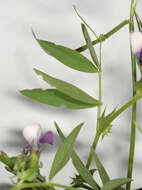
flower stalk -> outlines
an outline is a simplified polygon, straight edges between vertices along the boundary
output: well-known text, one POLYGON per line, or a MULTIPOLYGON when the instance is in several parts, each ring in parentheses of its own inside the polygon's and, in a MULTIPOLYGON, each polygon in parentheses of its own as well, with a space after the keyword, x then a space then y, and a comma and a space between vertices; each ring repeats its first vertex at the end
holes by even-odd
MULTIPOLYGON (((133 165, 134 159, 135 142, 135 123, 134 123, 136 120, 136 101, 132 106, 132 111, 131 128, 130 144, 129 153, 129 158, 128 165, 127 176, 128 178, 132 178, 133 165)), ((137 81, 136 76, 136 61, 135 57, 132 52, 132 48, 131 50, 131 57, 132 73, 132 80, 133 96, 135 96, 136 92, 136 79, 137 81)), ((134 32, 134 23, 133 18, 135 10, 135 7, 136 5, 134 0, 131 0, 130 16, 129 31, 130 33, 134 32)), ((126 184, 126 190, 130 190, 131 186, 131 182, 130 182, 126 184)))

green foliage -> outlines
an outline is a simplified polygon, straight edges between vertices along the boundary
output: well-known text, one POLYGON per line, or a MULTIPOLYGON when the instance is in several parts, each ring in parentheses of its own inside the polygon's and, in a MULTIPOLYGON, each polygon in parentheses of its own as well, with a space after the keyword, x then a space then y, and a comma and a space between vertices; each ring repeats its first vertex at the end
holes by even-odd
POLYGON ((107 183, 110 179, 104 167, 98 157, 96 153, 94 151, 94 154, 93 154, 96 165, 101 179, 103 184, 107 183))
POLYGON ((102 190, 112 190, 118 187, 131 181, 131 179, 125 178, 118 178, 120 179, 115 179, 111 180, 106 183, 105 184, 101 189, 102 190))
MULTIPOLYGON (((95 189, 99 189, 99 187, 95 180, 94 180, 92 176, 94 172, 94 169, 92 173, 85 167, 83 163, 80 159, 76 152, 73 150, 72 154, 71 158, 72 156, 72 161, 76 169, 81 177, 81 178, 78 179, 84 179, 80 181, 79 180, 79 184, 81 181, 81 185, 83 185, 83 182, 85 182, 91 186, 95 189)), ((55 126, 60 137, 63 142, 66 139, 64 135, 60 129, 57 123, 55 121, 55 126)))
MULTIPOLYGON (((96 153, 94 151, 93 153, 94 158, 97 168, 97 169, 99 173, 99 175, 104 186, 108 181, 109 183, 110 179, 110 178, 105 169, 103 165, 99 159, 96 153)), ((124 190, 124 188, 120 187, 116 187, 115 190, 124 190)))
POLYGON ((36 181, 36 179, 39 173, 39 162, 38 164, 39 160, 38 155, 33 151, 30 156, 26 155, 23 155, 25 154, 20 155, 16 161, 13 169, 19 181, 20 180, 22 182, 28 181, 29 182, 36 181))
POLYGON ((46 82, 55 87, 57 88, 55 89, 48 89, 44 90, 40 89, 24 90, 20 91, 23 95, 37 101, 41 103, 50 105, 58 107, 64 105, 70 109, 80 109, 91 108, 97 106, 101 104, 101 102, 92 97, 77 87, 71 84, 66 82, 52 77, 36 69, 35 70, 36 74, 41 75, 46 82))
MULTIPOLYGON (((76 11, 78 15, 85 24, 81 24, 82 31, 85 39, 86 45, 77 49, 78 51, 72 49, 61 45, 56 45, 55 43, 43 40, 37 39, 34 33, 35 38, 41 47, 46 53, 62 63, 63 64, 71 68, 81 72, 92 73, 99 73, 99 100, 95 99, 79 88, 62 80, 55 78, 34 68, 36 74, 42 76, 42 79, 57 89, 48 89, 44 90, 39 88, 28 90, 22 90, 21 92, 23 95, 41 103, 59 107, 63 105, 70 109, 83 109, 98 106, 96 130, 96 135, 91 147, 86 166, 75 151, 73 150, 73 146, 83 124, 78 125, 66 138, 55 121, 56 128, 63 142, 57 151, 54 158, 49 175, 49 182, 46 183, 45 177, 40 174, 40 170, 41 164, 39 164, 40 150, 34 144, 31 150, 23 151, 19 156, 10 157, 4 152, 0 151, 0 161, 5 165, 6 169, 16 177, 17 181, 15 186, 10 190, 17 190, 21 189, 30 190, 55 190, 56 187, 73 190, 77 190, 77 188, 92 190, 125 190, 122 185, 126 184, 126 190, 130 190, 132 174, 135 138, 135 128, 134 123, 141 133, 141 128, 136 122, 136 101, 142 98, 142 77, 137 82, 136 63, 136 56, 131 53, 132 69, 132 78, 133 98, 117 110, 115 109, 107 115, 105 115, 105 109, 101 116, 102 95, 101 76, 102 78, 101 70, 102 72, 101 63, 102 57, 101 52, 102 42, 116 32, 125 25, 129 23, 129 32, 134 32, 134 22, 133 18, 135 13, 138 28, 142 33, 142 22, 135 10, 136 6, 135 0, 131 0, 130 19, 125 20, 106 34, 101 36, 92 42, 87 29, 88 26, 95 35, 95 33, 92 29, 76 11), (110 179, 110 178, 94 150, 95 150, 101 135, 103 139, 104 136, 111 132, 112 125, 112 121, 131 105, 132 105, 132 120, 130 148, 128 167, 128 173, 127 178, 110 179), (71 186, 66 186, 50 182, 58 172, 66 165, 70 158, 75 168, 78 173, 72 180, 71 186), (95 170, 88 170, 91 164, 92 158, 94 158, 99 175, 104 186, 100 187, 93 176, 95 170), (92 59, 93 63, 86 57, 78 52, 88 49, 92 59), (97 43, 100 43, 99 62, 93 44, 97 43)), ((142 67, 137 59, 139 69, 142 76, 142 67)))
POLYGON ((106 109, 104 110, 100 118, 99 119, 99 126, 98 130, 100 134, 101 132, 102 138, 103 140, 104 136, 109 134, 110 132, 111 134, 111 130, 112 126, 111 122, 112 121, 108 122, 112 117, 116 111, 116 107, 112 112, 105 116, 105 113, 106 109))
POLYGON ((78 155, 74 152, 73 151, 73 155, 72 160, 73 164, 80 175, 84 180, 84 181, 94 188, 94 190, 99 190, 100 188, 99 186, 93 178, 91 174, 86 167, 85 167, 83 163, 80 159, 78 155))
POLYGON ((37 39, 37 41, 45 52, 52 56, 59 61, 65 65, 73 69, 83 72, 91 73, 95 73, 98 72, 98 69, 94 66, 92 62, 84 56, 82 55, 78 52, 74 50, 67 47, 61 46, 62 45, 57 45, 54 43, 47 41, 37 39))
POLYGON ((36 180, 37 176, 37 168, 32 168, 24 170, 24 167, 22 170, 18 171, 16 175, 19 180, 23 182, 26 181, 31 182, 36 180))
POLYGON ((13 164, 11 160, 5 152, 1 151, 0 152, 0 162, 1 162, 7 166, 8 168, 12 168, 13 164))
POLYGON ((135 16, 138 27, 139 31, 142 32, 142 21, 139 16, 138 13, 137 14, 135 10, 135 16))
POLYGON ((66 82, 52 77, 43 72, 40 71, 36 69, 34 69, 37 75, 38 75, 42 76, 44 81, 45 81, 51 85, 55 87, 56 87, 56 89, 65 94, 76 100, 80 101, 86 104, 90 104, 96 106, 96 105, 100 105, 102 103, 90 96, 86 93, 80 89, 73 85, 66 82))
MULTIPOLYGON (((93 190, 93 188, 89 186, 88 185, 85 180, 80 176, 82 175, 77 175, 76 173, 75 177, 70 178, 72 179, 71 185, 72 184, 73 187, 79 187, 89 190, 93 190)), ((93 175, 96 170, 94 169, 88 171, 91 173, 92 177, 93 175)))
POLYGON ((14 174, 14 177, 18 180, 16 181, 21 183, 26 182, 31 182, 35 181, 36 183, 37 178, 42 179, 44 182, 44 177, 41 176, 39 172, 39 157, 34 151, 29 155, 23 153, 18 156, 8 157, 6 153, 2 152, 1 153, 0 157, 0 161, 4 163, 6 165, 6 169, 13 174, 14 174))
POLYGON ((72 154, 73 146, 75 142, 77 136, 83 124, 84 123, 82 123, 78 125, 63 142, 56 153, 56 154, 53 161, 49 176, 49 180, 51 180, 57 173, 58 172, 64 167, 70 158, 72 154))
POLYGON ((74 99, 71 97, 63 93, 56 89, 48 89, 44 90, 40 89, 33 89, 31 90, 22 90, 21 93, 25 96, 32 99, 44 104, 46 104, 58 107, 65 105, 67 108, 72 109, 82 109, 94 107, 94 105, 85 103, 78 100, 74 99))
POLYGON ((81 24, 82 30, 86 43, 86 44, 88 48, 93 61, 97 68, 98 66, 99 68, 99 62, 94 48, 92 44, 92 42, 88 33, 86 26, 83 24, 81 24))

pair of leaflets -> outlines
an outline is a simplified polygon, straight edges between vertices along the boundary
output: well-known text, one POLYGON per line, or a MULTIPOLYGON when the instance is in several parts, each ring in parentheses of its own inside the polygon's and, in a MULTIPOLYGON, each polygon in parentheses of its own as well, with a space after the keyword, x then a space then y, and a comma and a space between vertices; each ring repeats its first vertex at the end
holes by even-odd
MULTIPOLYGON (((41 103, 50 105, 58 107, 65 105, 67 108, 72 109, 82 109, 89 108, 97 106, 101 104, 101 102, 92 97, 82 90, 75 86, 71 84, 61 80, 53 77, 47 74, 36 69, 34 69, 36 73, 37 74, 42 76, 44 80, 52 86, 53 86, 57 89, 48 89, 44 90, 39 88, 28 90, 22 90, 21 92, 23 95, 28 97, 41 103)), ((98 70, 97 65, 93 64, 90 60, 78 52, 70 48, 63 46, 54 44, 54 43, 47 41, 37 39, 34 33, 33 34, 34 36, 37 41, 43 50, 48 54, 52 56, 63 64, 73 69, 77 70, 81 72, 94 73, 98 72, 98 70)), ((88 42, 87 40, 86 42, 90 48, 91 46, 91 55, 94 55, 92 50, 93 46, 92 46, 90 38, 88 42)), ((94 61, 96 58, 96 64, 98 64, 98 62, 96 54, 95 53, 94 61)), ((85 29, 86 33, 88 32, 85 29)), ((83 24, 82 27, 84 28, 83 24)))

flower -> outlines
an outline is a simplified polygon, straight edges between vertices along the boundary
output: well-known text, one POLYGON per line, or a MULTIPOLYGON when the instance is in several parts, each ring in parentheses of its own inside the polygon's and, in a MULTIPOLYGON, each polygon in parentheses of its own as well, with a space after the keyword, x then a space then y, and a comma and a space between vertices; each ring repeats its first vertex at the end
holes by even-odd
POLYGON ((142 33, 140 32, 135 32, 131 33, 131 45, 133 54, 137 57, 139 61, 141 66, 142 66, 142 33))
POLYGON ((24 138, 28 141, 28 144, 25 149, 26 149, 27 152, 31 151, 32 145, 34 145, 37 149, 38 151, 42 145, 43 144, 47 143, 48 144, 53 144, 54 139, 54 135, 52 131, 47 131, 46 133, 42 134, 42 130, 40 124, 36 123, 35 124, 27 125, 23 130, 23 134, 24 138))

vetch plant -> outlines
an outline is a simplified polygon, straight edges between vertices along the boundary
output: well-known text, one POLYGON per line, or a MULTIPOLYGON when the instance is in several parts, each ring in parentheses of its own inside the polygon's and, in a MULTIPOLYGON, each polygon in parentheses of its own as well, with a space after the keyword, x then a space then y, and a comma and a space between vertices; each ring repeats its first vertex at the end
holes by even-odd
POLYGON ((55 88, 49 88, 45 90, 40 88, 32 89, 25 89, 20 91, 22 95, 44 104, 46 104, 58 107, 64 105, 69 109, 88 109, 94 107, 97 109, 97 121, 95 129, 95 134, 86 163, 83 162, 78 154, 73 148, 76 139, 84 123, 82 123, 75 127, 69 135, 65 137, 57 122, 54 123, 57 131, 61 139, 62 143, 56 153, 47 179, 41 175, 40 169, 43 165, 40 160, 40 156, 42 152, 42 145, 46 143, 49 144, 53 144, 54 138, 53 132, 49 131, 43 134, 39 124, 34 124, 26 126, 23 130, 23 135, 28 144, 23 150, 21 154, 17 156, 9 157, 5 152, 1 151, 0 157, 0 161, 4 164, 6 169, 13 174, 16 179, 11 190, 29 189, 30 190, 46 190, 59 188, 74 190, 80 189, 95 190, 130 190, 133 179, 133 170, 135 141, 135 134, 136 126, 141 132, 141 129, 136 121, 136 102, 142 98, 142 22, 136 10, 136 4, 135 0, 131 0, 130 17, 122 22, 107 33, 99 35, 92 29, 80 15, 75 6, 74 7, 75 11, 81 20, 82 21, 81 26, 82 32, 84 37, 85 45, 74 50, 68 47, 56 44, 52 42, 43 40, 37 38, 34 32, 33 33, 35 39, 41 47, 47 54, 47 56, 51 56, 69 68, 82 72, 90 73, 90 75, 98 75, 98 83, 99 91, 98 98, 91 96, 76 86, 60 79, 58 79, 36 68, 33 69, 37 75, 41 76, 43 80, 55 88), (123 27, 127 25, 129 26, 130 44, 132 75, 132 98, 119 108, 114 108, 111 113, 106 114, 106 109, 101 108, 105 104, 102 99, 102 73, 103 69, 102 64, 102 47, 105 40, 109 38, 123 27), (100 139, 103 138, 112 131, 112 122, 124 111, 132 105, 132 108, 130 146, 128 158, 127 176, 125 173, 123 178, 112 179, 103 165, 96 152, 96 148, 100 139), (76 174, 72 177, 72 181, 70 185, 65 185, 54 183, 52 183, 52 180, 57 173, 66 165, 70 158, 76 170, 76 174), (88 48, 92 61, 80 53, 88 48), (98 172, 102 183, 101 184, 93 177, 94 172, 98 172), (99 55, 96 54, 95 48, 94 44, 99 44, 99 55), (91 40, 88 29, 94 34, 95 41, 91 40), (90 168, 92 162, 95 162, 97 168, 90 168), (138 28, 134 32, 134 26, 138 28), (140 78, 137 72, 140 72, 140 78))

